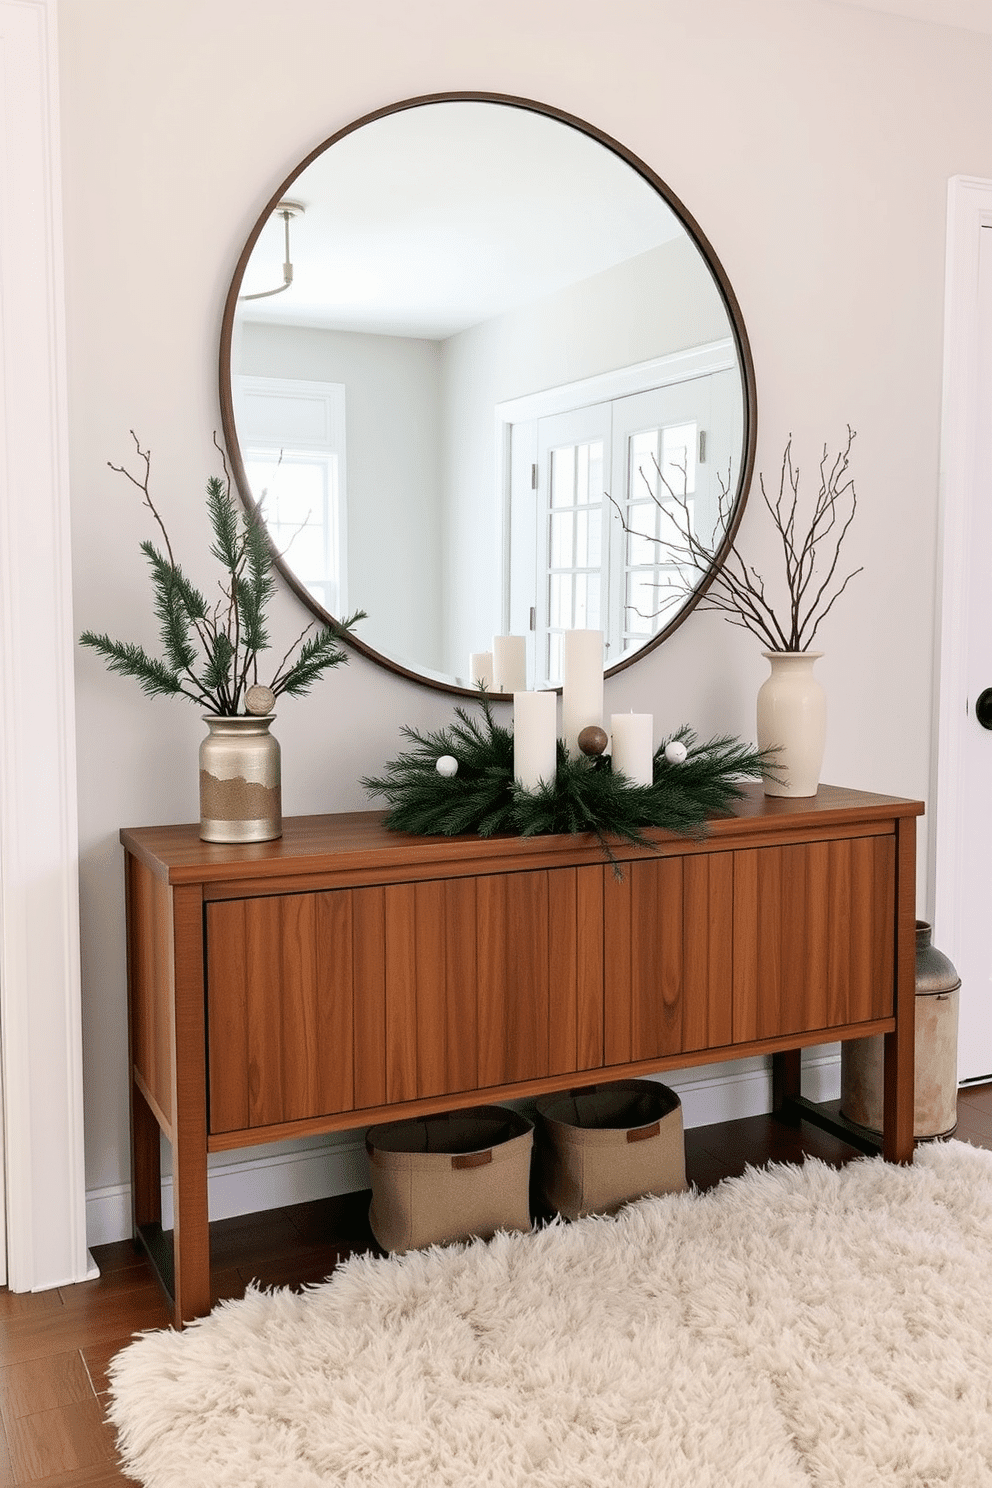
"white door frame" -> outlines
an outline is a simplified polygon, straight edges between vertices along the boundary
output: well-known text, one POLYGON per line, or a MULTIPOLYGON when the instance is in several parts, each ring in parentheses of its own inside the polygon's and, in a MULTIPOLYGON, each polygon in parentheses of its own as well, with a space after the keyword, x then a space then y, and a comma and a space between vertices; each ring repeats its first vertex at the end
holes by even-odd
POLYGON ((967 810, 963 769, 965 729, 975 726, 960 704, 966 695, 967 618, 970 598, 971 517, 976 474, 979 334, 978 301, 980 233, 992 225, 992 181, 958 175, 949 181, 945 289, 945 316, 938 555, 939 629, 937 638, 939 687, 935 717, 931 797, 937 806, 930 867, 929 901, 933 905, 934 939, 953 961, 961 941, 961 920, 964 830, 967 810))
POLYGON ((0 1041, 2 1060, 8 1283, 14 1291, 37 1290, 83 1279, 92 1272, 86 1253, 78 906, 78 864, 62 236, 55 0, 0 0, 0 1041))

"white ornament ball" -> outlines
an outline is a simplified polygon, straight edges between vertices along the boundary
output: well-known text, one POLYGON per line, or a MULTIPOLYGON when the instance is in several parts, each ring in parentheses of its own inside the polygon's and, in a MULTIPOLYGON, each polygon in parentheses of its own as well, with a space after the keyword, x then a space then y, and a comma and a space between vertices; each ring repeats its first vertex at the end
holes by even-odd
POLYGON ((436 762, 436 770, 443 777, 448 778, 453 777, 457 774, 458 768, 458 760, 454 757, 449 755, 445 755, 438 758, 436 762))
POLYGON ((681 741, 675 740, 671 740, 666 746, 664 751, 666 760, 671 764, 678 765, 684 762, 687 756, 687 748, 681 741))

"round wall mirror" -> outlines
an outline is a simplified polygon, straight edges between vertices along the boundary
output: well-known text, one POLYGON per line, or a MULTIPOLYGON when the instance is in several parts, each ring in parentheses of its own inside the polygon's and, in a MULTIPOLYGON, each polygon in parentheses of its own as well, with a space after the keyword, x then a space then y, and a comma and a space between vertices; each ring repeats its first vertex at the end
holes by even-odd
POLYGON ((558 685, 563 631, 584 627, 604 631, 607 674, 627 667, 683 622, 732 542, 751 478, 755 437, 755 380, 744 325, 727 278, 696 223, 649 167, 589 125, 531 101, 463 93, 409 100, 359 120, 313 151, 276 190, 244 246, 226 302, 221 339, 220 391, 224 434, 242 500, 259 506, 281 570, 296 593, 323 620, 364 609, 357 648, 393 670, 446 690, 468 693, 497 636, 515 636, 530 688, 558 685))

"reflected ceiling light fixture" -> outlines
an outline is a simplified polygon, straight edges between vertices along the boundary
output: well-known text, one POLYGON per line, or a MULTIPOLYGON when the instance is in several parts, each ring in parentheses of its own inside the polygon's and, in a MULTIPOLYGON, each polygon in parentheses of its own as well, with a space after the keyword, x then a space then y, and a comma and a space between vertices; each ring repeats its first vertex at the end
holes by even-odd
POLYGON ((304 215, 305 209, 303 204, 289 200, 281 200, 274 209, 272 214, 282 218, 284 225, 284 244, 283 283, 276 288, 256 293, 238 295, 239 300, 246 301, 270 297, 281 293, 290 287, 293 281, 293 268, 290 249, 290 223, 293 218, 304 215))

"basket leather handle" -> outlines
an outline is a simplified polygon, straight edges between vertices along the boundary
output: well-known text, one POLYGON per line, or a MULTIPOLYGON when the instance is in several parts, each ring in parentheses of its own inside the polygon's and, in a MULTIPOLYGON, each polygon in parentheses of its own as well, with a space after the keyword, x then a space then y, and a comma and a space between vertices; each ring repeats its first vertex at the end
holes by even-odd
POLYGON ((648 1126, 628 1129, 626 1133, 626 1139, 628 1143, 631 1143, 647 1139, 659 1135, 660 1131, 660 1121, 657 1121, 648 1126))
POLYGON ((479 1167, 491 1163, 493 1159, 492 1148, 487 1150, 454 1155, 451 1158, 451 1169, 465 1169, 479 1167))

